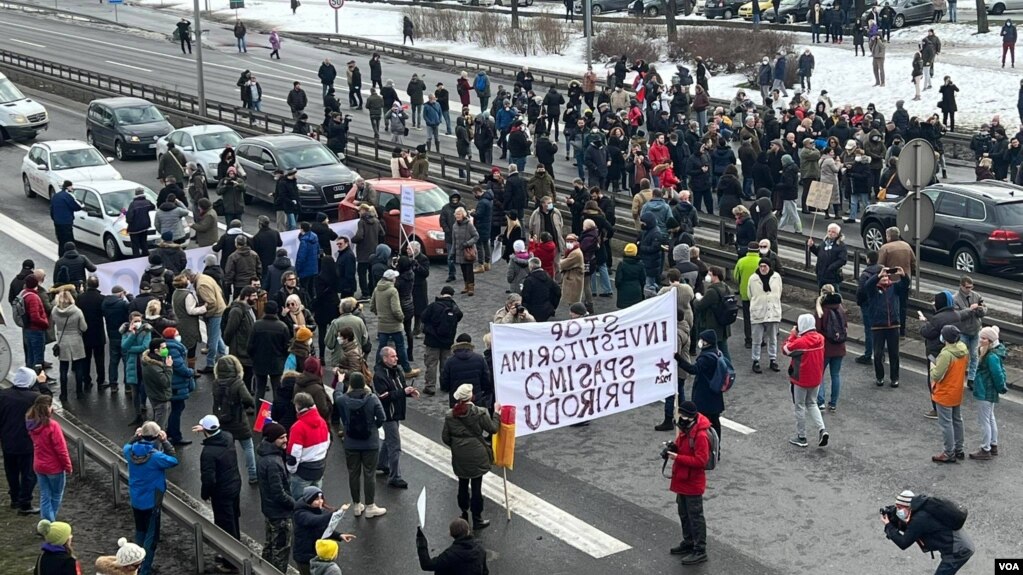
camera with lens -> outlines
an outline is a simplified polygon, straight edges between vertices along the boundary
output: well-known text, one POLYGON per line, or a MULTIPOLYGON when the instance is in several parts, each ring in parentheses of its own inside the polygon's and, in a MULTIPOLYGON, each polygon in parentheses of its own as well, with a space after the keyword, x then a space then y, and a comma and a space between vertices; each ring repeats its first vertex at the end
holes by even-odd
POLYGON ((879 509, 879 514, 886 517, 892 522, 901 522, 897 514, 897 509, 895 505, 889 505, 879 509))
POLYGON ((663 460, 667 461, 670 453, 677 453, 678 449, 676 444, 673 442, 663 442, 661 451, 660 456, 663 460))
POLYGON ((515 312, 518 316, 518 314, 522 314, 524 310, 525 309, 523 305, 519 304, 518 303, 515 307, 515 312))

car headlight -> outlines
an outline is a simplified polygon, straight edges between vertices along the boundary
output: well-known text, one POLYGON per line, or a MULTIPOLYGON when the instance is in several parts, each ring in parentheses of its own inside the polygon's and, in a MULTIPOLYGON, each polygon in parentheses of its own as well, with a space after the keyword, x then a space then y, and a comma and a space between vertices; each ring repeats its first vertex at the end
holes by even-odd
POLYGON ((438 231, 434 230, 427 233, 428 238, 435 241, 444 241, 445 235, 443 231, 438 231))
POLYGON ((137 136, 133 135, 129 137, 129 139, 130 141, 136 143, 140 142, 140 138, 137 136))
POLYGON ((207 169, 209 173, 216 174, 219 168, 219 164, 217 163, 211 163, 207 164, 207 169))
POLYGON ((315 186, 308 184, 298 184, 297 187, 298 190, 304 192, 310 192, 315 191, 315 186))
POLYGON ((119 231, 119 234, 122 236, 128 237, 129 235, 126 226, 119 231))
POLYGON ((19 124, 24 124, 28 123, 28 120, 26 116, 22 114, 15 114, 12 118, 14 123, 19 124))

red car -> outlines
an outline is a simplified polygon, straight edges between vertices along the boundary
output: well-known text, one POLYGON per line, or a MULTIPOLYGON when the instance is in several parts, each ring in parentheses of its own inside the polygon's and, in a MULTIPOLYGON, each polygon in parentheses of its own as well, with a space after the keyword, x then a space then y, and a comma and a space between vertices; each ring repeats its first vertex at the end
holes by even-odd
MULTIPOLYGON (((412 187, 415 195, 415 227, 406 227, 405 232, 411 240, 420 242, 424 254, 431 258, 446 257, 447 253, 444 241, 444 233, 439 223, 440 210, 449 202, 449 193, 431 182, 409 179, 381 178, 366 180, 366 185, 371 187, 377 194, 377 202, 376 209, 386 228, 386 243, 394 250, 398 250, 399 244, 403 244, 400 229, 401 188, 407 186, 412 187)), ((338 216, 340 222, 358 218, 358 208, 361 203, 355 196, 357 189, 352 187, 338 206, 338 216)))

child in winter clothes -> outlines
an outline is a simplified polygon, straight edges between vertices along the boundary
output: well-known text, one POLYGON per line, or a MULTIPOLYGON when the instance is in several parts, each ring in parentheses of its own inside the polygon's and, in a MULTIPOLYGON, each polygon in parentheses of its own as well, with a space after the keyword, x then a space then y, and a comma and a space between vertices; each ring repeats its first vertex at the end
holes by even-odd
POLYGON ((34 575, 81 575, 81 570, 71 545, 72 535, 71 525, 63 522, 54 522, 44 519, 37 524, 37 531, 45 540, 41 548, 42 552, 36 564, 34 575))
POLYGON ((541 261, 542 269, 546 272, 553 278, 555 277, 555 263, 558 258, 558 248, 552 236, 547 232, 542 232, 539 237, 539 242, 531 238, 528 250, 541 261))
POLYGON ((978 412, 978 423, 981 433, 981 445, 978 451, 969 455, 970 459, 979 460, 988 460, 998 455, 998 431, 993 409, 999 399, 998 395, 1006 393, 1006 376, 1003 364, 1006 348, 999 342, 999 328, 995 326, 988 326, 981 329, 979 334, 980 342, 979 353, 981 357, 973 390, 978 412))
POLYGON ((525 248, 525 242, 521 240, 515 240, 513 247, 513 255, 508 259, 507 281, 509 284, 509 288, 506 293, 521 293, 521 283, 529 273, 528 266, 528 261, 531 255, 525 248))
POLYGON ((310 575, 342 575, 342 571, 335 561, 338 554, 338 544, 335 540, 321 539, 315 542, 316 557, 310 561, 310 575))
POLYGON ((121 537, 118 541, 118 550, 115 555, 98 557, 95 563, 96 575, 136 575, 145 557, 145 550, 136 544, 128 542, 126 538, 121 537))

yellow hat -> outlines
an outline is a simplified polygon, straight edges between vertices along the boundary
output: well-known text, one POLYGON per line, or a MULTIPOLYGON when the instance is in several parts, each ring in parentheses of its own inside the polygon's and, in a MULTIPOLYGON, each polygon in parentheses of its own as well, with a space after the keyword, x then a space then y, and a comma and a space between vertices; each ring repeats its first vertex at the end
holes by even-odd
POLYGON ((46 542, 52 545, 56 545, 61 546, 65 545, 70 538, 72 534, 71 526, 64 522, 52 522, 44 519, 38 522, 37 529, 38 533, 43 536, 46 542))
POLYGON ((295 339, 300 342, 306 342, 312 340, 313 334, 311 330, 305 327, 300 327, 296 332, 295 339))
POLYGON ((625 246, 624 251, 624 255, 631 257, 637 256, 638 252, 638 246, 634 243, 630 243, 625 246))
POLYGON ((333 540, 323 539, 316 540, 315 547, 317 557, 322 560, 332 561, 336 559, 339 547, 337 542, 333 540))

